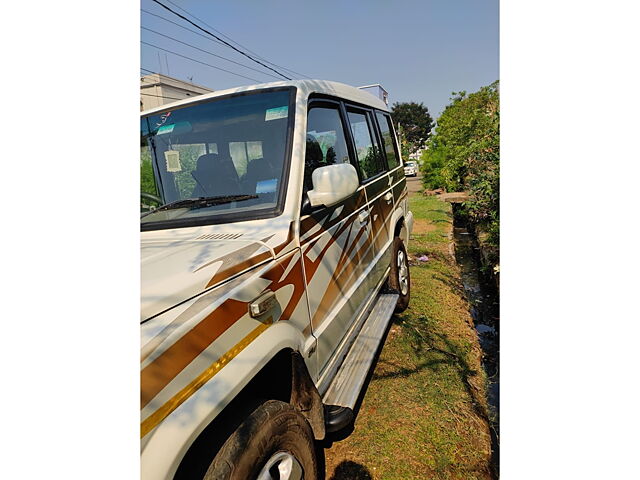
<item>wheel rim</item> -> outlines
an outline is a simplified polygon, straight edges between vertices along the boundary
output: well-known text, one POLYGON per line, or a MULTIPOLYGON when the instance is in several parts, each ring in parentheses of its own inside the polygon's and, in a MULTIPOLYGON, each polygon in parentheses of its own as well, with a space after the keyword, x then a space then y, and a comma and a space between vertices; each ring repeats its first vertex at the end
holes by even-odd
POLYGON ((280 451, 271 456, 258 475, 257 480, 303 480, 303 471, 301 466, 297 459, 289 452, 280 451))
POLYGON ((407 295, 409 286, 408 273, 408 269, 405 256, 403 250, 398 250, 397 256, 398 278, 400 289, 402 296, 407 295))

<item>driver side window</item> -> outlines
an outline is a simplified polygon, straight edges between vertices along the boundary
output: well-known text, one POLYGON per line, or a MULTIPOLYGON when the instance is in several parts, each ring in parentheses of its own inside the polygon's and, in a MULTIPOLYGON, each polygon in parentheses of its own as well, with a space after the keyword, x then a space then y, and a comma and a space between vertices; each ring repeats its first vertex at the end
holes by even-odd
POLYGON ((304 182, 304 191, 313 190, 312 173, 317 168, 338 163, 349 163, 349 158, 343 125, 340 116, 338 105, 328 105, 322 104, 322 106, 311 106, 308 115, 307 125, 304 182))

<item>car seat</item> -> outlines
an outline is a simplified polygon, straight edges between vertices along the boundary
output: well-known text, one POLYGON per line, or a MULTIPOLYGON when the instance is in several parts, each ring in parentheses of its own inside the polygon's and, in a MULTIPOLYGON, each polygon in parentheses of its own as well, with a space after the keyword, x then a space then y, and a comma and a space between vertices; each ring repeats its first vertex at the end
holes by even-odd
POLYGON ((213 153, 209 153, 199 157, 197 161, 196 168, 191 174, 196 181, 196 185, 191 196, 195 198, 200 197, 234 195, 239 194, 239 178, 235 167, 231 158, 213 153))

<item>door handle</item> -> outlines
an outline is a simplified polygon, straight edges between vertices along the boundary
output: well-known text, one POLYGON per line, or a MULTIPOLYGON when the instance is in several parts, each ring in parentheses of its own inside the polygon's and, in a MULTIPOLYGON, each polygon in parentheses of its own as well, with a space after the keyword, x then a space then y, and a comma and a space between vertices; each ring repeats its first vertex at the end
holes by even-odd
POLYGON ((364 224, 368 222, 369 216, 369 212, 366 210, 364 210, 359 213, 358 218, 361 224, 364 224))
POLYGON ((391 203, 393 196, 391 192, 387 192, 387 194, 385 194, 383 198, 387 203, 391 203))

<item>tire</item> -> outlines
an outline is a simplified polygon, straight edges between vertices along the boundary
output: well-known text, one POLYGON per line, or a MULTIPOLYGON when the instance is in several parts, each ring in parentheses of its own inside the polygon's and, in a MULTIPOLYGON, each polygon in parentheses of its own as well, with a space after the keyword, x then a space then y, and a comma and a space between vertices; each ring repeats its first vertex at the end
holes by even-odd
POLYGON ((408 308, 410 299, 410 272, 406 250, 402 241, 399 237, 395 237, 393 244, 393 251, 391 263, 391 268, 388 283, 389 289, 398 293, 399 297, 395 309, 395 313, 400 313, 408 308), (404 263, 404 269, 399 268, 398 262, 404 263), (404 282, 401 276, 406 280, 404 282))
POLYGON ((259 406, 247 417, 227 440, 210 465, 203 480, 259 480, 277 478, 295 480, 319 480, 320 476, 317 452, 311 427, 303 416, 290 404, 275 400, 268 400, 259 406), (286 476, 283 471, 289 468, 293 475, 286 476), (278 472, 279 468, 283 475, 273 474, 269 475, 269 471, 278 472))

